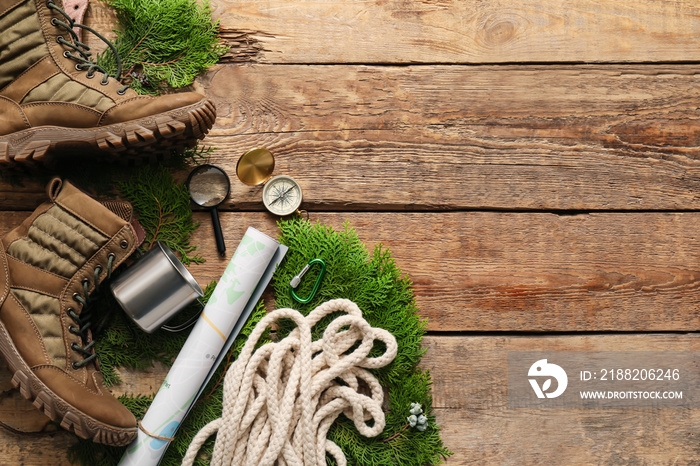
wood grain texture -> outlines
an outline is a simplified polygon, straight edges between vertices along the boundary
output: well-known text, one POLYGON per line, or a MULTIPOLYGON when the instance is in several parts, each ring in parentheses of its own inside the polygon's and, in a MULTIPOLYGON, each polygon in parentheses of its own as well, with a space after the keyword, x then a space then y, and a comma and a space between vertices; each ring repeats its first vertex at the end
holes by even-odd
MULTIPOLYGON (((192 239, 207 261, 190 269, 202 285, 219 278, 248 225, 276 236, 275 218, 262 210, 260 187, 246 187, 234 177, 237 158, 251 147, 268 146, 277 156, 276 174, 290 174, 301 183, 311 219, 340 229, 347 219, 370 249, 380 243, 390 248, 399 267, 413 280, 418 309, 430 321, 422 367, 431 370, 435 411, 446 445, 456 453, 446 464, 700 464, 697 409, 540 410, 507 408, 507 351, 671 350, 700 352, 700 237, 696 234, 700 213, 700 47, 700 5, 695 1, 540 0, 510 1, 404 0, 335 1, 217 0, 212 4, 230 51, 218 65, 193 85, 217 103, 219 118, 204 143, 218 147, 210 161, 224 167, 233 180, 232 193, 221 214, 229 253, 225 259, 217 256, 208 213, 195 214, 202 224, 192 239)), ((61 430, 30 437, 0 430, 0 464, 69 464, 64 454, 75 437, 61 430)), ((21 187, 0 179, 0 236, 19 224, 45 198, 43 176, 30 171, 21 187)), ((0 420, 24 430, 47 430, 46 419, 11 387, 9 372, 0 365, 0 420)), ((122 371, 124 382, 114 393, 155 391, 168 371, 160 365, 146 372, 122 371)), ((115 14, 102 2, 91 2, 85 22, 114 39, 115 14)), ((88 44, 97 52, 105 46, 88 34, 88 44)), ((63 166, 75 171, 81 167, 66 159, 63 166)))
MULTIPOLYGON (((697 33, 700 28, 700 7, 691 0, 664 2, 649 0, 618 1, 614 0, 529 0, 517 2, 494 0, 471 2, 456 0, 380 0, 340 2, 265 0, 221 0, 213 3, 215 18, 220 19, 222 36, 232 47, 225 61, 271 63, 467 63, 560 62, 660 62, 698 60, 697 33)), ((103 12, 107 7, 99 2, 92 2, 86 22, 99 31, 111 31, 114 27, 114 16, 103 12)), ((91 38, 89 44, 103 48, 97 41, 91 38)))
MULTIPOLYGON (((700 417, 697 410, 637 408, 633 409, 508 409, 507 404, 507 351, 610 351, 612 347, 617 351, 700 351, 700 337, 696 335, 649 335, 529 336, 426 336, 423 341, 427 351, 420 366, 430 371, 433 381, 433 404, 444 442, 455 454, 445 463, 449 465, 476 464, 524 465, 535 464, 639 464, 694 464, 700 460, 700 450, 695 446, 700 417)), ((19 436, 0 430, 0 450, 4 463, 26 465, 69 464, 64 457, 66 449, 75 440, 70 433, 58 432, 35 437, 19 436)), ((161 368, 150 375, 124 371, 125 386, 131 390, 146 393, 165 377, 166 371, 161 368)), ((15 413, 0 403, 0 421, 15 413)))
MULTIPOLYGON (((697 331, 700 327, 700 243, 695 226, 700 220, 699 213, 603 213, 569 216, 545 214, 469 213, 311 213, 311 218, 341 230, 346 219, 370 250, 379 243, 391 250, 398 265, 412 280, 420 313, 429 319, 428 328, 432 331, 561 331, 697 331)), ((201 225, 191 241, 199 247, 206 262, 189 268, 201 285, 219 279, 246 228, 251 225, 274 237, 279 233, 272 215, 260 213, 224 213, 220 215, 227 246, 227 258, 217 256, 209 214, 197 213, 201 225)), ((0 233, 24 219, 21 213, 0 213, 0 233)))
MULTIPOLYGON (((697 331, 700 326, 700 270, 696 259, 700 253, 700 242, 695 229, 700 213, 599 214, 568 216, 548 214, 464 213, 312 213, 310 218, 341 230, 346 219, 370 249, 380 243, 391 250, 398 265, 412 280, 420 313, 429 319, 428 328, 432 331, 677 331, 697 331)), ((219 278, 228 260, 216 257, 209 218, 205 215, 192 243, 200 245, 207 262, 190 268, 194 276, 204 284, 219 278)), ((254 226, 273 236, 278 234, 271 215, 253 213, 222 213, 221 218, 230 254, 248 226, 254 226)))
MULTIPOLYGON (((655 66, 495 67, 431 66, 421 67, 221 65, 202 78, 196 86, 218 105, 218 121, 204 143, 217 148, 210 160, 226 169, 233 181, 231 199, 223 208, 233 210, 260 210, 260 188, 248 188, 235 178, 235 165, 241 154, 252 147, 267 146, 277 155, 276 174, 288 174, 301 181, 306 205, 308 209, 386 211, 467 210, 700 210, 700 120, 696 112, 700 98, 700 67, 694 65, 665 67, 655 66)), ((24 188, 0 181, 0 209, 33 209, 45 196, 43 187, 29 174, 24 188)))
MULTIPOLYGON (((329 210, 538 209, 697 209, 700 205, 697 192, 700 187, 700 126, 696 111, 700 96, 699 67, 553 67, 470 67, 448 66, 411 67, 223 66, 201 81, 202 89, 217 103, 219 118, 207 143, 218 148, 213 160, 233 174, 238 156, 251 147, 268 146, 278 157, 276 172, 295 176, 304 185, 306 204, 329 210)), ((249 209, 248 187, 234 182, 233 199, 238 208, 249 209)))
POLYGON ((30 436, 10 434, 0 428, 0 453, 3 464, 29 466, 68 466, 73 464, 67 459, 67 449, 77 441, 74 435, 62 430, 56 432, 30 436))
POLYGON ((576 465, 604 464, 608 465, 631 464, 697 464, 700 460, 700 451, 697 447, 697 433, 700 426, 700 415, 697 409, 639 408, 613 409, 508 409, 507 390, 508 351, 700 351, 699 335, 588 335, 583 336, 567 336, 519 337, 515 336, 429 337, 424 339, 427 350, 421 366, 429 368, 433 381, 434 404, 443 439, 456 454, 447 461, 448 465, 479 464, 518 465, 567 464, 576 465))

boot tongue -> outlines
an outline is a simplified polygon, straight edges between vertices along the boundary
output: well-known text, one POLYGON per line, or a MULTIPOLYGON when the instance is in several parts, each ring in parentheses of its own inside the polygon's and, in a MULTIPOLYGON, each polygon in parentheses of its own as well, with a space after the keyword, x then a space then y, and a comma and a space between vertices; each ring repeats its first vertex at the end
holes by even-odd
POLYGON ((144 227, 140 224, 136 218, 132 218, 131 224, 134 229, 136 234, 136 238, 137 242, 136 247, 139 247, 143 242, 146 236, 146 233, 144 227))
POLYGON ((133 216, 133 208, 131 204, 126 201, 112 200, 103 200, 101 204, 125 221, 130 222, 133 216))
POLYGON ((128 201, 108 200, 101 202, 105 207, 124 220, 130 223, 136 234, 136 247, 140 246, 145 239, 146 233, 143 227, 133 215, 133 207, 128 201))
MULTIPOLYGON (((99 358, 95 358, 90 364, 91 365, 86 366, 88 375, 89 375, 86 381, 86 386, 90 389, 97 392, 101 392, 104 384, 103 376, 99 362, 99 358)), ((88 328, 86 343, 90 343, 92 340, 92 333, 88 328)))

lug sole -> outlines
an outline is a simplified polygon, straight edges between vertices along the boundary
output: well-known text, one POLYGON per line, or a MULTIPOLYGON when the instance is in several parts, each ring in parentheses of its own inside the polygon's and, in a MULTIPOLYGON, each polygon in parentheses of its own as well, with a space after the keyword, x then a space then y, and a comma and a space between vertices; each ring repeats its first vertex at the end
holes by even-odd
POLYGON ((203 139, 213 125, 216 118, 216 110, 214 105, 209 99, 204 99, 199 102, 185 107, 131 121, 95 128, 70 128, 50 126, 31 128, 0 137, 0 169, 23 167, 29 168, 42 167, 50 168, 64 156, 77 155, 99 155, 108 161, 129 165, 138 165, 164 160, 173 154, 195 146, 198 140, 203 139))
POLYGON ((32 402, 34 406, 52 420, 60 423, 62 428, 75 433, 78 437, 113 446, 125 446, 132 442, 137 436, 137 427, 129 428, 123 428, 107 425, 82 412, 59 397, 35 375, 21 357, 3 323, 0 321, 0 351, 5 358, 13 375, 11 382, 20 392, 24 398, 32 402))

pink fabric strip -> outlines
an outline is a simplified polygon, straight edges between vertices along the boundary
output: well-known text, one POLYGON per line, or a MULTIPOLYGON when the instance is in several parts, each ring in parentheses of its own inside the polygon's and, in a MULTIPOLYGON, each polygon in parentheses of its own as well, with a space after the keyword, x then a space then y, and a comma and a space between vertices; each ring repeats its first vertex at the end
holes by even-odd
MULTIPOLYGON (((88 6, 88 0, 63 0, 63 4, 64 10, 75 22, 83 24, 83 19, 88 6)), ((75 26, 74 30, 80 39, 82 41, 82 29, 75 26)))

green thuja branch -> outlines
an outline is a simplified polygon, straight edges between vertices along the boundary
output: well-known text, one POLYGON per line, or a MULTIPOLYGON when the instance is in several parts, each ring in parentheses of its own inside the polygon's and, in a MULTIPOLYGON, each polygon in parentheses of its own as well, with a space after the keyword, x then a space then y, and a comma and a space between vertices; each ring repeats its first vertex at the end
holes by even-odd
POLYGON ((175 183, 170 172, 161 167, 145 167, 133 176, 119 183, 119 190, 132 204, 140 222, 146 232, 144 248, 149 250, 157 241, 161 241, 174 251, 180 252, 182 264, 199 263, 203 262, 203 258, 197 254, 192 254, 197 248, 189 243, 192 232, 198 227, 198 222, 194 221, 191 209, 189 193, 185 185, 175 183))
MULTIPOLYGON (((211 15, 212 11, 209 3, 192 0, 104 0, 116 10, 118 22, 117 37, 114 43, 122 63, 122 74, 119 79, 141 94, 158 94, 166 87, 179 88, 192 84, 194 78, 216 63, 228 49, 218 36, 218 21, 213 21, 211 15)), ((117 73, 117 64, 114 56, 109 48, 98 57, 98 63, 110 73, 117 73)))
MULTIPOLYGON (((275 273, 274 287, 277 308, 292 307, 306 314, 325 301, 337 298, 347 298, 358 304, 365 318, 372 326, 384 328, 393 334, 398 344, 398 354, 390 365, 373 371, 389 394, 385 428, 378 438, 366 438, 359 434, 351 420, 341 415, 331 428, 327 436, 342 449, 350 464, 367 466, 440 464, 451 452, 443 445, 438 426, 432 412, 431 381, 429 373, 417 367, 424 352, 420 342, 425 333, 426 321, 419 319, 410 280, 402 274, 387 250, 378 245, 370 255, 354 231, 346 224, 343 230, 337 232, 327 226, 297 219, 279 222, 280 241, 290 248, 285 260, 275 273), (321 258, 327 263, 326 273, 317 294, 309 304, 301 305, 293 300, 289 292, 289 281, 313 258, 321 258), (427 428, 422 432, 406 426, 412 403, 420 403, 427 418, 427 428)), ((305 278, 299 286, 298 296, 307 296, 316 278, 311 276, 305 278)), ((314 327, 314 338, 320 338, 326 326, 335 316, 329 316, 314 327)), ((282 325, 278 332, 281 338, 294 327, 282 325)), ((381 354, 383 348, 377 347, 373 350, 375 355, 381 354)))

